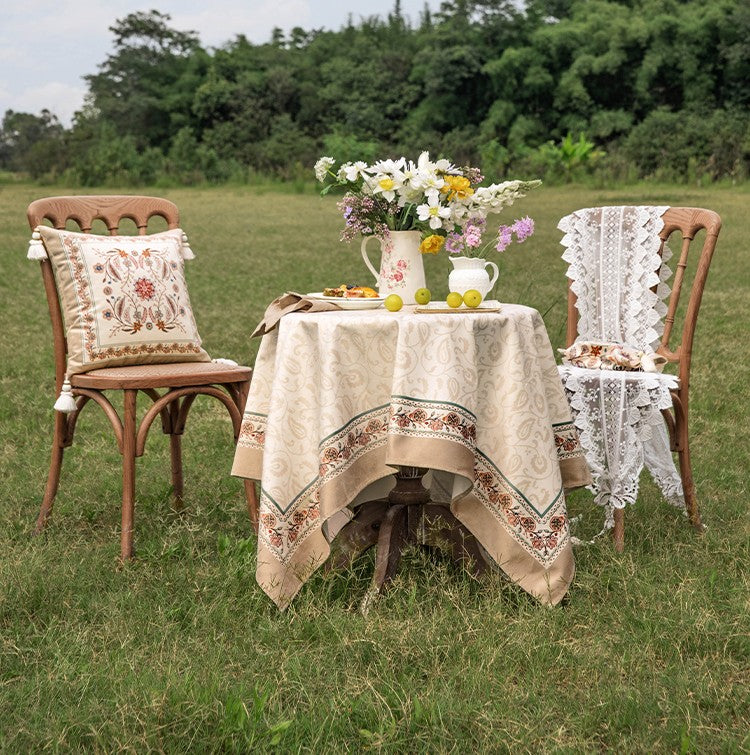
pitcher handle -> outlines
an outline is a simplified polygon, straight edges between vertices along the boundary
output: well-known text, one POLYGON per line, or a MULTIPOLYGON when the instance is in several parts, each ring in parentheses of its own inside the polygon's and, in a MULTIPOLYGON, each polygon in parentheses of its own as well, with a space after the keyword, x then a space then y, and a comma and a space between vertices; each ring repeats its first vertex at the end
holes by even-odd
POLYGON ((377 238, 374 236, 365 236, 361 243, 361 253, 364 261, 367 267, 375 278, 375 279, 378 286, 380 282, 380 278, 379 274, 375 269, 371 263, 366 250, 367 244, 370 239, 377 238))
POLYGON ((498 267, 494 262, 487 260, 485 263, 485 267, 490 266, 493 268, 493 275, 489 284, 488 293, 492 290, 497 280, 499 275, 499 271, 498 267))

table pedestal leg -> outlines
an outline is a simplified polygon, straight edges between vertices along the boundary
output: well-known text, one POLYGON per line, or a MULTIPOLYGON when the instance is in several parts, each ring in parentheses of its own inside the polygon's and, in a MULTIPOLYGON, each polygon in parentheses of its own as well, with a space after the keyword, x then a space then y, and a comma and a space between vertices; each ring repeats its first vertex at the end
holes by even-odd
POLYGON ((421 508, 430 501, 430 493, 422 484, 422 479, 428 470, 416 467, 401 467, 395 475, 396 484, 388 496, 388 508, 381 525, 377 545, 376 565, 370 590, 380 592, 394 577, 405 545, 416 542, 421 518, 421 508))
POLYGON ((408 522, 408 510, 404 504, 396 504, 389 507, 381 524, 378 537, 376 561, 371 588, 380 592, 386 583, 391 581, 395 575, 400 562, 403 546, 409 541, 408 522))
POLYGON ((331 554, 323 567, 326 572, 346 568, 350 566, 356 558, 378 542, 379 532, 389 506, 388 500, 374 500, 361 505, 355 517, 342 528, 331 544, 331 554))
POLYGON ((423 534, 420 541, 422 545, 435 547, 442 549, 450 549, 455 562, 459 563, 475 577, 481 576, 487 569, 487 563, 476 539, 460 522, 447 507, 434 504, 427 504, 421 507, 421 516, 420 529, 423 534))
MULTIPOLYGON (((422 479, 427 469, 413 467, 401 467, 396 474, 396 485, 390 493, 384 507, 378 510, 384 512, 380 521, 377 539, 377 554, 373 579, 360 609, 366 615, 373 602, 395 576, 404 547, 408 544, 417 544, 441 548, 450 547, 454 560, 465 566, 475 577, 486 571, 486 563, 475 538, 445 506, 430 503, 430 493, 422 484, 422 479)), ((362 542, 367 538, 346 534, 349 540, 362 542)), ((372 511, 365 512, 372 528, 372 511)), ((350 525, 357 531, 356 518, 350 525)), ((384 502, 377 502, 381 507, 384 502)))

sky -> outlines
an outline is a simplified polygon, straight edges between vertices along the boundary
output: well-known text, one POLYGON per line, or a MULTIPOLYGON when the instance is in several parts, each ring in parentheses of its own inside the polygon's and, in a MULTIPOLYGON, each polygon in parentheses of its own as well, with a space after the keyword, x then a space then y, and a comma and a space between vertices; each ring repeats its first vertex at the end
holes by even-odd
MULTIPOLYGON (((362 18, 377 15, 385 18, 395 5, 392 0, 147 0, 4 0, 0 32, 0 119, 7 109, 37 114, 46 107, 68 127, 74 112, 81 107, 86 90, 84 75, 95 73, 113 48, 113 37, 109 29, 115 21, 133 12, 156 9, 171 16, 170 27, 182 31, 197 31, 204 48, 219 47, 241 33, 254 43, 267 43, 275 26, 287 32, 297 25, 306 30, 323 28, 335 31, 345 25, 350 14, 356 24, 362 18)), ((416 26, 425 4, 433 11, 439 8, 440 0, 401 0, 402 13, 416 26)))

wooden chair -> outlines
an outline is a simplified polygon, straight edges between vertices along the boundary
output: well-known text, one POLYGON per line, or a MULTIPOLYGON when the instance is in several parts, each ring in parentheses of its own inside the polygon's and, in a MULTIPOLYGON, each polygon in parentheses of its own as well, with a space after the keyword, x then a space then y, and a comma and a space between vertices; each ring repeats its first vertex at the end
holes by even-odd
MULTIPOLYGON (((679 259, 675 248, 672 267, 676 269, 669 296, 666 300, 667 310, 664 320, 664 329, 656 352, 678 367, 679 387, 670 390, 673 407, 662 411, 668 430, 671 450, 678 454, 680 475, 685 499, 685 505, 691 524, 699 531, 703 530, 691 465, 689 434, 689 393, 693 343, 698 315, 705 284, 721 225, 721 217, 711 210, 688 207, 670 207, 661 215, 663 227, 659 234, 659 256, 663 254, 665 244, 675 232, 680 238, 679 259), (693 240, 702 229, 705 234, 691 281, 686 279, 687 264, 693 240), (683 288, 688 292, 688 301, 683 313, 678 319, 678 306, 683 288), (679 318, 683 322, 679 328, 679 318)), ((566 340, 568 346, 574 343, 578 334, 579 315, 576 296, 569 279, 566 340)), ((624 508, 614 510, 614 539, 617 550, 622 551, 624 547, 624 508)))
MULTIPOLYGON (((133 555, 133 524, 135 489, 135 459, 143 454, 147 435, 154 419, 160 415, 163 432, 170 436, 171 476, 175 504, 180 505, 183 495, 183 480, 181 440, 189 410, 198 395, 209 395, 221 401, 229 412, 236 442, 252 373, 251 368, 216 362, 180 362, 176 363, 103 368, 72 376, 70 380, 77 407, 71 414, 55 411, 51 459, 44 497, 34 532, 40 533, 50 516, 58 487, 64 450, 72 444, 79 414, 89 400, 99 405, 111 423, 122 459, 122 502, 121 557, 124 561, 133 555), (136 399, 140 391, 153 402, 138 424, 136 413, 136 399), (121 391, 123 395, 123 410, 121 419, 105 391, 121 391)), ((166 220, 169 230, 179 227, 178 207, 166 199, 144 196, 61 196, 35 200, 27 208, 27 218, 32 229, 48 220, 56 229, 64 229, 68 220, 76 221, 82 233, 90 233, 95 220, 102 220, 111 234, 116 234, 123 219, 133 220, 141 235, 146 234, 149 218, 159 216, 166 220)), ((44 258, 40 264, 53 329, 56 393, 60 392, 66 370, 67 348, 64 325, 56 283, 50 261, 44 258)), ((257 533, 257 500, 253 483, 245 480, 245 494, 252 524, 257 533)))

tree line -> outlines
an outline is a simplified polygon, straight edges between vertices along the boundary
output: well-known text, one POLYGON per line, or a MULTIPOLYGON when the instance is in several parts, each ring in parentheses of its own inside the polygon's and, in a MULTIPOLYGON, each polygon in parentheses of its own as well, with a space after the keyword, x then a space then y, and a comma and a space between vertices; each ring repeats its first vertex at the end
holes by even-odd
POLYGON ((476 164, 495 179, 511 174, 565 181, 591 173, 612 180, 653 177, 669 180, 744 180, 750 172, 750 4, 743 0, 529 0, 521 7, 511 0, 446 0, 434 14, 426 6, 415 23, 405 17, 397 0, 388 16, 350 20, 337 31, 295 28, 286 34, 278 28, 266 44, 254 44, 241 34, 215 50, 202 47, 197 32, 174 30, 169 16, 156 11, 131 13, 113 24, 113 52, 86 79, 89 94, 68 129, 51 113, 5 112, 0 131, 0 170, 83 185, 249 181, 259 175, 292 179, 309 178, 312 164, 323 153, 344 161, 416 154, 426 149, 460 164, 476 164))

